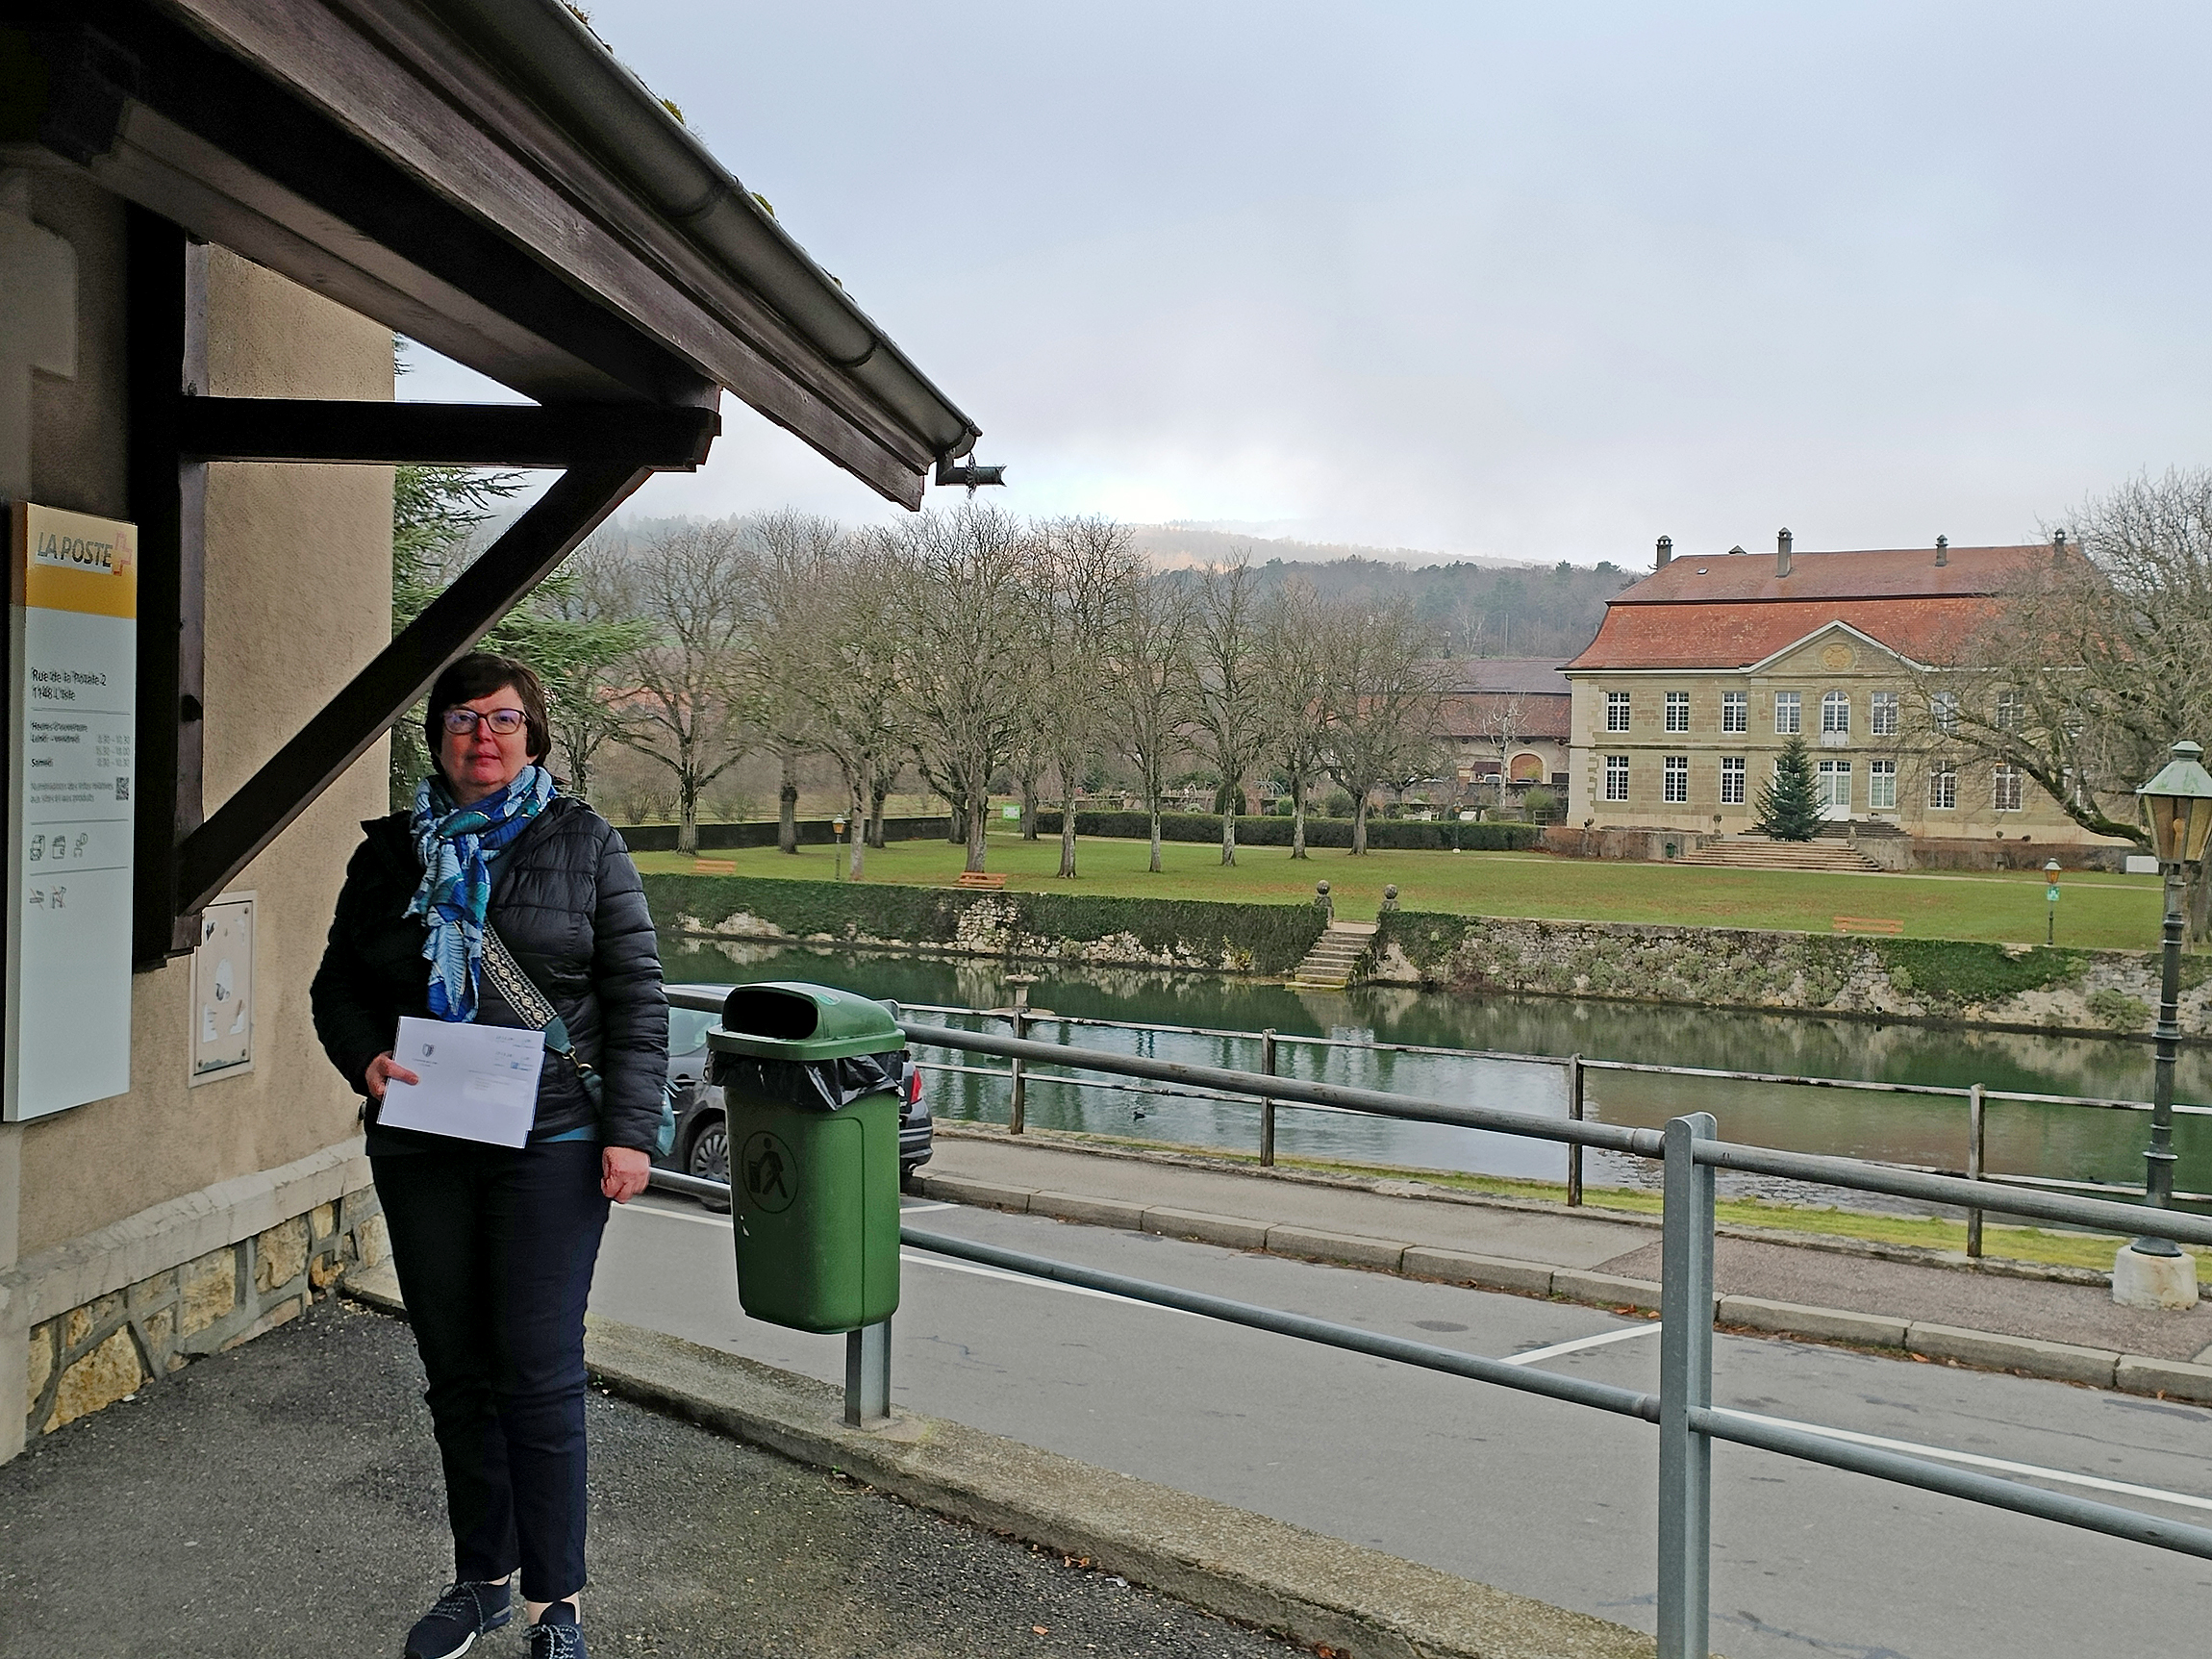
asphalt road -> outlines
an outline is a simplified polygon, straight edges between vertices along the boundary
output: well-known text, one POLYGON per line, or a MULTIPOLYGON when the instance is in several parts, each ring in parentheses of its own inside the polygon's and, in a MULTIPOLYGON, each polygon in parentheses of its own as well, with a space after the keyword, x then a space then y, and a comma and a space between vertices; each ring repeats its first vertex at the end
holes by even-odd
MULTIPOLYGON (((452 1570, 439 1471, 412 1335, 403 1322, 337 1303, 48 1437, 0 1470, 0 1659, 221 1659, 271 1654, 389 1659, 452 1570)), ((592 1580, 583 1602, 588 1640, 601 1656, 773 1659, 1266 1659, 1297 1651, 1110 1576, 911 1507, 844 1480, 596 1393, 590 1396, 592 1580)), ((514 1659, 526 1647, 519 1621, 473 1650, 489 1659, 514 1659)))
MULTIPOLYGON (((904 1408, 944 1417, 1646 1630, 1654 1628, 1656 1435, 1640 1422, 910 1251, 893 1336, 893 1399, 904 1408)), ((1724 1445, 1715 1452, 1714 1646, 1733 1659, 2063 1659, 2093 1650, 2147 1659, 2200 1655, 2212 1603, 2212 1564, 1724 1445)), ((2049 1485, 2212 1524, 2212 1411, 2056 1384, 1765 1340, 1721 1337, 1716 1349, 1716 1404, 2050 1471, 2049 1485), (2120 1496, 2061 1478, 2129 1483, 2189 1501, 2120 1496)), ((989 1211, 916 1203, 917 1225, 1499 1357, 1617 1334, 1534 1362, 1639 1389, 1656 1388, 1657 1325, 1591 1310, 989 1211)), ((843 1343, 748 1321, 738 1309, 729 1220, 657 1194, 618 1215, 601 1258, 594 1310, 829 1380, 842 1379, 843 1343)))

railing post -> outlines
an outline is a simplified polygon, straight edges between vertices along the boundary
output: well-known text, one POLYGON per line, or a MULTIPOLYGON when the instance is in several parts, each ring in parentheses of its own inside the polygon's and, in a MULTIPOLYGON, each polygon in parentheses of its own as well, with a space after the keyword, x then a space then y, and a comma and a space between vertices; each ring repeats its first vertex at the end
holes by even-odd
POLYGON ((1714 1171, 1694 1160, 1695 1144, 1714 1137, 1717 1121, 1711 1114, 1697 1113, 1670 1120, 1665 1127, 1662 1292, 1657 1659, 1709 1659, 1711 1441, 1691 1427, 1690 1413, 1711 1406, 1714 1303, 1714 1171))
MULTIPOLYGON (((1261 1133, 1259 1161, 1263 1167, 1270 1167, 1275 1163, 1276 1102, 1270 1098, 1263 1098, 1261 1105, 1261 1133)), ((1276 1075, 1276 1030, 1268 1027, 1261 1033, 1261 1071, 1269 1076, 1276 1075)))
MULTIPOLYGON (((1580 1054, 1568 1056, 1566 1063, 1568 1090, 1568 1117, 1572 1121, 1583 1121, 1585 1117, 1585 1073, 1580 1054)), ((1583 1204, 1583 1175, 1584 1148, 1580 1143, 1570 1143, 1568 1147, 1566 1202, 1570 1207, 1583 1204)))
POLYGON ((847 1332, 844 1402, 844 1421, 851 1426, 866 1426, 886 1420, 890 1415, 891 1376, 890 1319, 847 1332))
MULTIPOLYGON (((1985 1160, 1985 1114, 1984 1086, 1977 1081, 1970 1087, 1968 1097, 1969 1122, 1969 1142, 1967 1163, 1967 1179, 1977 1182, 1984 1179, 1985 1160)), ((1971 1258, 1980 1258, 1983 1252, 1983 1210, 1975 1207, 1969 1209, 1967 1217, 1966 1254, 1971 1258)))
MULTIPOLYGON (((1009 1132, 1014 1135, 1023 1134, 1025 1125, 1025 1067, 1022 1059, 1017 1058, 1011 1061, 1011 1092, 1009 1132)), ((1022 1040, 1026 1035, 1028 987, 1034 982, 1033 976, 1014 975, 1007 981, 1013 987, 1012 1030, 1015 1040, 1022 1040)))

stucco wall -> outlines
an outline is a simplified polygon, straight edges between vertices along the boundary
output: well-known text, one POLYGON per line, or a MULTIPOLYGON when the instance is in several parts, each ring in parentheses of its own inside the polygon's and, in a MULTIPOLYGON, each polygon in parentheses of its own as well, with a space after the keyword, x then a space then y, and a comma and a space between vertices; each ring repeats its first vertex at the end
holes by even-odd
MULTIPOLYGON (((354 1102, 314 1044, 305 993, 359 819, 382 812, 384 751, 379 744, 234 884, 259 892, 255 1070, 196 1088, 187 1087, 189 961, 134 976, 132 1091, 22 1127, 17 1253, 24 1258, 191 1192, 297 1160, 352 1134, 354 1102)), ((390 638, 390 474, 387 468, 213 466, 207 495, 206 804, 210 813, 390 638)), ((121 209, 99 192, 57 171, 38 176, 34 216, 77 243, 81 274, 79 375, 72 382, 40 376, 34 398, 34 498, 122 517, 121 209)), ((210 257, 209 391, 215 394, 390 398, 393 387, 388 331, 218 249, 210 257)))

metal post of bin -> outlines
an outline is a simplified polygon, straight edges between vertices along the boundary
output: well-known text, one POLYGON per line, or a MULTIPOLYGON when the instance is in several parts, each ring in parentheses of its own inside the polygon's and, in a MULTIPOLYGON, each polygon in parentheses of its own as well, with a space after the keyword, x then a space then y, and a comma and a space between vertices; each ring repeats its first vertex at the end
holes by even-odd
POLYGON ((844 1421, 851 1426, 861 1427, 884 1421, 890 1417, 891 1370, 891 1320, 847 1332, 844 1401, 844 1421))
MULTIPOLYGON (((1986 1120, 1983 1084, 1977 1082, 1970 1086, 1968 1097, 1969 1140, 1966 1174, 1969 1181, 1982 1181, 1985 1177, 1985 1134, 1986 1120)), ((1966 1254, 1971 1258, 1979 1258, 1983 1252, 1983 1210, 1970 1207, 1967 1215, 1966 1254)))
POLYGON ((1695 1160, 1696 1142, 1714 1138, 1717 1123, 1712 1114, 1698 1113, 1672 1119, 1665 1126, 1660 1391, 1660 1446, 1657 1659, 1709 1659, 1711 1439, 1693 1426, 1692 1412, 1710 1409, 1712 1389, 1715 1183, 1713 1169, 1695 1160))
MULTIPOLYGON (((1565 1062, 1568 1086, 1568 1116, 1571 1121, 1583 1121, 1585 1115, 1585 1072, 1580 1054, 1572 1054, 1565 1062)), ((1583 1202, 1584 1147, 1578 1143, 1570 1143, 1567 1151, 1567 1182, 1566 1204, 1579 1207, 1583 1202)))
MULTIPOLYGON (((1276 1103, 1272 1098, 1263 1098, 1261 1105, 1261 1133, 1259 1160, 1262 1166, 1270 1167, 1275 1163, 1276 1103)), ((1275 1075, 1277 1062, 1276 1030, 1267 1027, 1261 1034, 1261 1071, 1269 1076, 1275 1075)))

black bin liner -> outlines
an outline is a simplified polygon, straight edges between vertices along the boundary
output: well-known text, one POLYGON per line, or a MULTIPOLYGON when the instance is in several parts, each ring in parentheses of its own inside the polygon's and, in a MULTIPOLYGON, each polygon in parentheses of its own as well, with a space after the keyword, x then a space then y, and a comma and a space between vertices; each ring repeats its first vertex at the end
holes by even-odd
POLYGON ((717 1052, 711 1057, 709 1083, 817 1111, 833 1112, 857 1099, 879 1093, 898 1091, 905 1081, 908 1054, 903 1050, 813 1062, 772 1060, 717 1052))

